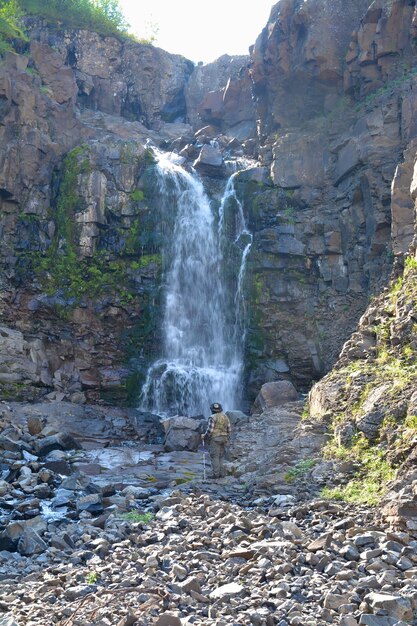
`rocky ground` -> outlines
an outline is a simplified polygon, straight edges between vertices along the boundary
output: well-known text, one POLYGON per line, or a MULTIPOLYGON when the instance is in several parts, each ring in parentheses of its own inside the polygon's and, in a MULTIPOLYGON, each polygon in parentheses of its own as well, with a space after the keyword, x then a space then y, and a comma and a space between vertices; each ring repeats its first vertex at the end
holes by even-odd
POLYGON ((336 472, 317 455, 324 435, 300 420, 302 402, 292 402, 255 416, 232 415, 235 435, 228 464, 229 476, 219 481, 208 480, 209 461, 201 447, 195 451, 166 451, 166 445, 145 443, 144 425, 135 423, 134 412, 58 403, 2 405, 0 505, 0 626, 88 625, 111 626, 204 624, 253 626, 326 624, 392 626, 413 623, 417 602, 417 536, 387 527, 374 510, 332 503, 313 495, 336 472), (315 457, 313 472, 294 481, 301 460, 315 457), (71 424, 69 431, 62 431, 62 423, 71 424))

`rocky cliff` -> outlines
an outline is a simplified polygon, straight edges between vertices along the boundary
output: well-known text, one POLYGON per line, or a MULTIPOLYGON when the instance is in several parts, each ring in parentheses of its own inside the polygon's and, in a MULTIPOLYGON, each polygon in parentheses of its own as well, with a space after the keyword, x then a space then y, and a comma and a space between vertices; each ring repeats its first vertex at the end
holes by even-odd
POLYGON ((8 53, 1 65, 1 139, 0 174, 2 237, 2 398, 35 398, 48 392, 80 402, 116 391, 119 400, 126 395, 128 355, 141 353, 135 335, 149 338, 153 331, 153 311, 160 260, 152 236, 156 216, 150 216, 138 181, 148 162, 147 141, 158 144, 190 130, 184 124, 175 126, 163 120, 183 119, 185 114, 184 87, 193 65, 181 57, 175 57, 149 45, 131 44, 85 31, 60 31, 44 27, 36 21, 28 24, 31 35, 27 55, 8 53), (147 236, 138 236, 139 222, 149 223, 147 236))
POLYGON ((330 369, 367 306, 371 294, 377 294, 387 282, 395 259, 406 253, 414 233, 414 207, 409 192, 415 141, 414 7, 413 3, 358 0, 351 3, 283 0, 272 8, 270 19, 247 58, 222 57, 215 64, 193 67, 189 61, 154 47, 78 30, 61 30, 34 19, 28 20, 29 43, 8 54, 0 66, 1 114, 0 194, 2 237, 2 371, 0 376, 3 398, 37 398, 44 395, 76 401, 134 402, 144 373, 160 342, 160 287, 163 270, 162 246, 168 229, 155 204, 152 157, 146 142, 177 151, 199 169, 216 205, 225 186, 227 159, 255 158, 257 162, 236 177, 235 186, 254 239, 247 270, 248 336, 246 355, 246 390, 251 400, 264 382, 289 378, 303 391, 330 369))
POLYGON ((415 90, 413 35, 414 7, 407 2, 375 3, 368 9, 368 2, 332 3, 299 2, 290 0, 274 7, 268 24, 254 46, 250 67, 258 121, 259 153, 272 178, 272 187, 255 190, 249 209, 256 245, 251 261, 253 285, 260 293, 260 305, 253 310, 250 356, 254 362, 251 373, 253 379, 290 375, 301 387, 327 370, 335 360, 340 348, 353 330, 370 296, 380 290, 390 273, 394 256, 405 253, 412 238, 414 217, 408 190, 410 166, 402 163, 406 149, 413 151, 415 90))

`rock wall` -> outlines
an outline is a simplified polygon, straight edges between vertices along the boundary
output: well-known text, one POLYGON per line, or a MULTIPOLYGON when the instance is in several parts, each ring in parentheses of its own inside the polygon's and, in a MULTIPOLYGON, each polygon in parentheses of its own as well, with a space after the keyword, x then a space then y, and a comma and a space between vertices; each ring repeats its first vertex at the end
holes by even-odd
POLYGON ((253 392, 261 381, 290 377, 301 389, 324 374, 336 360, 341 347, 355 328, 371 294, 377 294, 387 282, 394 258, 406 252, 414 233, 414 211, 409 192, 415 149, 415 100, 414 7, 403 1, 374 3, 368 8, 368 2, 332 3, 301 2, 289 0, 278 3, 272 10, 269 22, 255 44, 250 67, 258 119, 259 156, 270 176, 265 175, 261 182, 239 179, 254 241, 249 262, 250 322, 248 349, 248 378, 253 392), (368 49, 374 38, 378 49, 375 58, 369 58, 368 49), (370 75, 371 66, 377 70, 378 80, 370 75))
POLYGON ((29 21, 30 40, 26 55, 8 53, 0 66, 0 106, 1 310, 0 387, 2 399, 35 399, 43 396, 80 402, 100 400, 119 402, 136 397, 144 349, 151 358, 156 341, 161 263, 160 249, 163 225, 157 212, 151 212, 145 193, 151 183, 140 179, 153 164, 145 145, 149 140, 156 145, 164 144, 181 135, 190 135, 190 126, 172 120, 185 117, 184 88, 193 67, 189 61, 148 45, 130 43, 84 31, 59 31, 35 21, 29 21))
POLYGON ((213 124, 217 129, 217 133, 224 132, 240 140, 244 140, 255 136, 255 108, 252 100, 251 81, 248 69, 249 57, 243 56, 232 57, 224 55, 213 63, 196 67, 188 83, 186 91, 187 113, 187 118, 196 131, 207 124, 213 124))
POLYGON ((236 189, 254 238, 247 266, 248 335, 246 383, 250 399, 266 381, 291 378, 302 391, 328 371, 365 310, 371 294, 379 292, 388 279, 395 258, 405 254, 414 234, 414 206, 408 190, 413 173, 416 136, 414 51, 415 7, 404 0, 351 3, 283 0, 273 8, 269 22, 255 44, 250 57, 223 57, 213 64, 193 68, 191 62, 148 45, 136 44, 83 31, 60 31, 34 20, 29 21, 30 39, 26 55, 9 53, 0 67, 0 103, 1 303, 4 345, 0 378, 4 396, 32 398, 46 394, 75 401, 126 401, 128 388, 137 393, 140 378, 159 343, 161 246, 168 227, 155 208, 151 159, 146 142, 178 151, 208 179, 214 203, 218 202, 226 181, 226 162, 232 156, 259 160, 236 177, 236 189), (15 358, 5 353, 13 343, 15 358))
POLYGON ((369 5, 369 0, 357 0, 348 3, 338 0, 331 2, 322 2, 318 0, 282 0, 273 7, 268 23, 257 40, 252 53, 250 71, 254 86, 261 137, 288 126, 298 125, 306 120, 329 111, 333 108, 343 77, 343 61, 352 31, 358 27, 360 21, 369 5))

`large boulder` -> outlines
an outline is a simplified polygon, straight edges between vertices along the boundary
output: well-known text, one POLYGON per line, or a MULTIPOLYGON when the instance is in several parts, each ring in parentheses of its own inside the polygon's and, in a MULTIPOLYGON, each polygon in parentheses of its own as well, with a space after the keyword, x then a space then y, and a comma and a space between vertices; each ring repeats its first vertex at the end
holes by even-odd
POLYGON ((132 410, 131 421, 133 428, 140 439, 152 444, 159 443, 163 441, 165 435, 165 431, 159 416, 149 412, 140 410, 132 410))
POLYGON ((197 450, 201 440, 200 429, 200 421, 198 420, 182 416, 175 416, 164 421, 163 423, 166 433, 164 444, 165 449, 167 452, 188 450, 189 451, 195 451, 197 450))
POLYGON ((71 450, 82 449, 82 447, 72 436, 67 433, 58 433, 38 440, 36 443, 36 453, 42 457, 47 455, 53 450, 71 450))
POLYGON ((299 398, 298 392, 290 381, 284 380, 283 381, 269 382, 263 385, 256 399, 252 409, 252 413, 262 413, 264 410, 282 405, 292 401, 297 401, 299 398))
POLYGON ((224 174, 222 151, 216 146, 210 145, 204 145, 201 149, 199 155, 193 164, 195 168, 199 170, 200 173, 211 176, 220 177, 224 174))

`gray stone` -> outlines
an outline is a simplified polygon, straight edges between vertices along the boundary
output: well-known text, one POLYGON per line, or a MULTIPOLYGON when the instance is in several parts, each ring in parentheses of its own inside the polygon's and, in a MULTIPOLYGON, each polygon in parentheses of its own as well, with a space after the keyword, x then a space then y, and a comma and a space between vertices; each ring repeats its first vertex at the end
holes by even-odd
POLYGON ((180 581, 184 581, 187 576, 187 569, 179 564, 178 563, 174 563, 172 570, 173 575, 180 581))
POLYGON ((182 626, 182 623, 181 618, 174 614, 169 612, 165 612, 160 615, 159 616, 154 623, 154 626, 182 626))
POLYGON ((164 442, 164 447, 167 452, 187 450, 190 451, 195 451, 198 449, 201 439, 199 432, 200 421, 181 416, 179 417, 170 418, 162 423, 166 431, 166 436, 164 442))
POLYGON ((213 600, 226 598, 231 597, 238 596, 242 594, 244 590, 243 586, 237 583, 230 583, 221 586, 214 590, 210 594, 210 598, 213 600))
POLYGON ((19 539, 17 546, 19 553, 25 556, 31 556, 43 553, 47 549, 47 545, 45 542, 36 531, 30 528, 25 528, 22 534, 19 539))
POLYGON ((343 594, 345 595, 333 593, 328 592, 325 596, 323 606, 328 609, 337 610, 343 605, 348 604, 350 597, 348 594, 343 594))
POLYGON ((407 598, 397 595, 372 592, 365 597, 366 602, 374 609, 386 611, 388 616, 400 620, 406 621, 413 618, 413 612, 411 600, 407 598))
POLYGON ((97 514, 103 512, 103 505, 101 496, 98 494, 92 494, 79 498, 76 502, 76 506, 78 511, 86 511, 97 514))
POLYGON ((362 614, 359 621, 359 625, 370 626, 400 626, 402 623, 395 618, 376 615, 370 614, 362 614))
POLYGON ((52 435, 43 439, 39 439, 36 443, 36 449, 38 456, 42 457, 47 455, 53 450, 75 450, 83 448, 72 436, 67 433, 59 433, 55 435, 52 435))
POLYGON ((20 626, 19 622, 10 614, 11 615, 6 615, 0 616, 0 626, 20 626))
POLYGON ((251 413, 263 412, 262 411, 268 408, 279 406, 288 402, 298 400, 298 393, 293 384, 289 381, 285 380, 282 381, 270 382, 263 385, 256 399, 251 413))
POLYGON ((212 175, 219 176, 223 175, 223 159, 222 154, 219 148, 211 145, 204 145, 201 149, 198 158, 194 161, 193 166, 201 172, 207 175, 212 175))
POLYGON ((359 560, 360 556, 360 554, 356 547, 352 545, 344 545, 340 550, 339 554, 344 558, 349 561, 355 561, 359 560))
POLYGON ((202 591, 200 582, 197 577, 191 576, 190 577, 181 582, 177 583, 177 585, 181 590, 182 592, 189 593, 192 591, 194 591, 201 594, 202 591))
POLYGON ((72 586, 66 588, 64 594, 65 598, 72 602, 85 596, 97 590, 97 588, 95 585, 83 584, 72 586))

